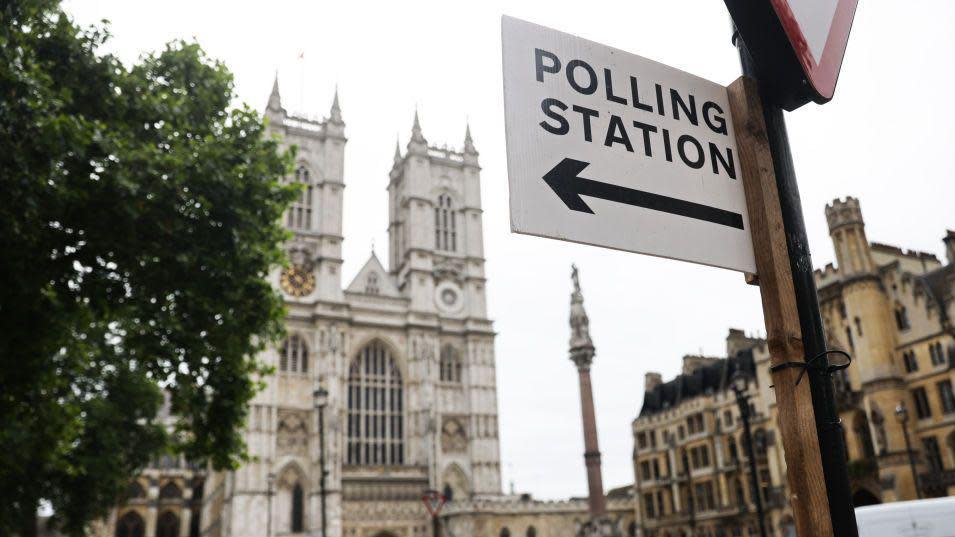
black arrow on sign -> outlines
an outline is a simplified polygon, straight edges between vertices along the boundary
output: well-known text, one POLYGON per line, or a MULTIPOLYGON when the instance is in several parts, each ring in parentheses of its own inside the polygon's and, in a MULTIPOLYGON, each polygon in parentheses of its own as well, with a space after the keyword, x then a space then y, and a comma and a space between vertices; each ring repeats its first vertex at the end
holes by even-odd
POLYGON ((590 163, 569 158, 565 158, 542 177, 568 208, 572 210, 594 214, 593 210, 585 203, 581 196, 587 196, 706 221, 742 230, 744 229, 742 215, 734 212, 661 195, 588 179, 578 176, 590 163))

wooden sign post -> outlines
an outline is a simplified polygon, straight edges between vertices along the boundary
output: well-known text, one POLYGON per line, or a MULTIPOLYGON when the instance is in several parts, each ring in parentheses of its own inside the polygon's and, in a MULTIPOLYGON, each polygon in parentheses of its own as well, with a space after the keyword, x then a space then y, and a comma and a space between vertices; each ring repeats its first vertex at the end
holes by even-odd
MULTIPOLYGON (((757 272, 756 281, 760 289, 772 366, 804 361, 803 341, 772 156, 768 142, 762 107, 756 81, 742 76, 728 87, 730 105, 736 128, 737 144, 753 242, 757 272)), ((834 537, 811 392, 808 382, 796 382, 802 370, 790 367, 777 370, 773 375, 778 411, 778 423, 783 443, 797 535, 801 537, 834 537)))

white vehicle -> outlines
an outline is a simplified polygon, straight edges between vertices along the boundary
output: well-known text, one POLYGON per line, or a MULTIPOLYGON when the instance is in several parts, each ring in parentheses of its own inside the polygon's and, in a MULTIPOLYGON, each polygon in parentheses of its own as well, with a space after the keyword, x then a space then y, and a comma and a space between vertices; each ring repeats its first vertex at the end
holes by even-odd
POLYGON ((860 537, 955 537, 955 497, 899 502, 861 507, 855 510, 860 537))

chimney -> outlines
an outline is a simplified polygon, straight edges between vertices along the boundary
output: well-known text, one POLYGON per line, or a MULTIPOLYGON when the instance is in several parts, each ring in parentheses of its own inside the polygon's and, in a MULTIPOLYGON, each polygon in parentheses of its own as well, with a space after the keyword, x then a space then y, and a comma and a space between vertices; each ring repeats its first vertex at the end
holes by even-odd
POLYGON ((649 392, 662 383, 662 375, 657 372, 649 372, 645 374, 645 393, 649 392))
POLYGON ((949 264, 955 264, 955 231, 951 230, 947 230, 947 233, 943 240, 946 250, 946 256, 949 264))

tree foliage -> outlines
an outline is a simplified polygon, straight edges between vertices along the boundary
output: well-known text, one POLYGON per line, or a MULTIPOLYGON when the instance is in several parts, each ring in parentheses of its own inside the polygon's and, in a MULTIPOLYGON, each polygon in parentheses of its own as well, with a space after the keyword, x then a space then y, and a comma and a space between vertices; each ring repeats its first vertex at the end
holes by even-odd
POLYGON ((0 535, 29 525, 42 498, 51 502, 62 529, 78 535, 91 519, 104 514, 139 468, 164 450, 221 468, 234 467, 247 455, 240 431, 261 370, 254 353, 281 332, 282 302, 265 279, 269 269, 282 261, 280 216, 296 193, 280 182, 291 162, 264 133, 261 117, 246 106, 233 107, 233 79, 223 64, 210 60, 195 43, 177 42, 127 68, 113 56, 97 52, 109 36, 103 29, 80 29, 62 12, 58 0, 15 0, 0 4, 0 451, 0 535), (178 424, 169 432, 158 415, 163 401, 163 387, 178 424))

